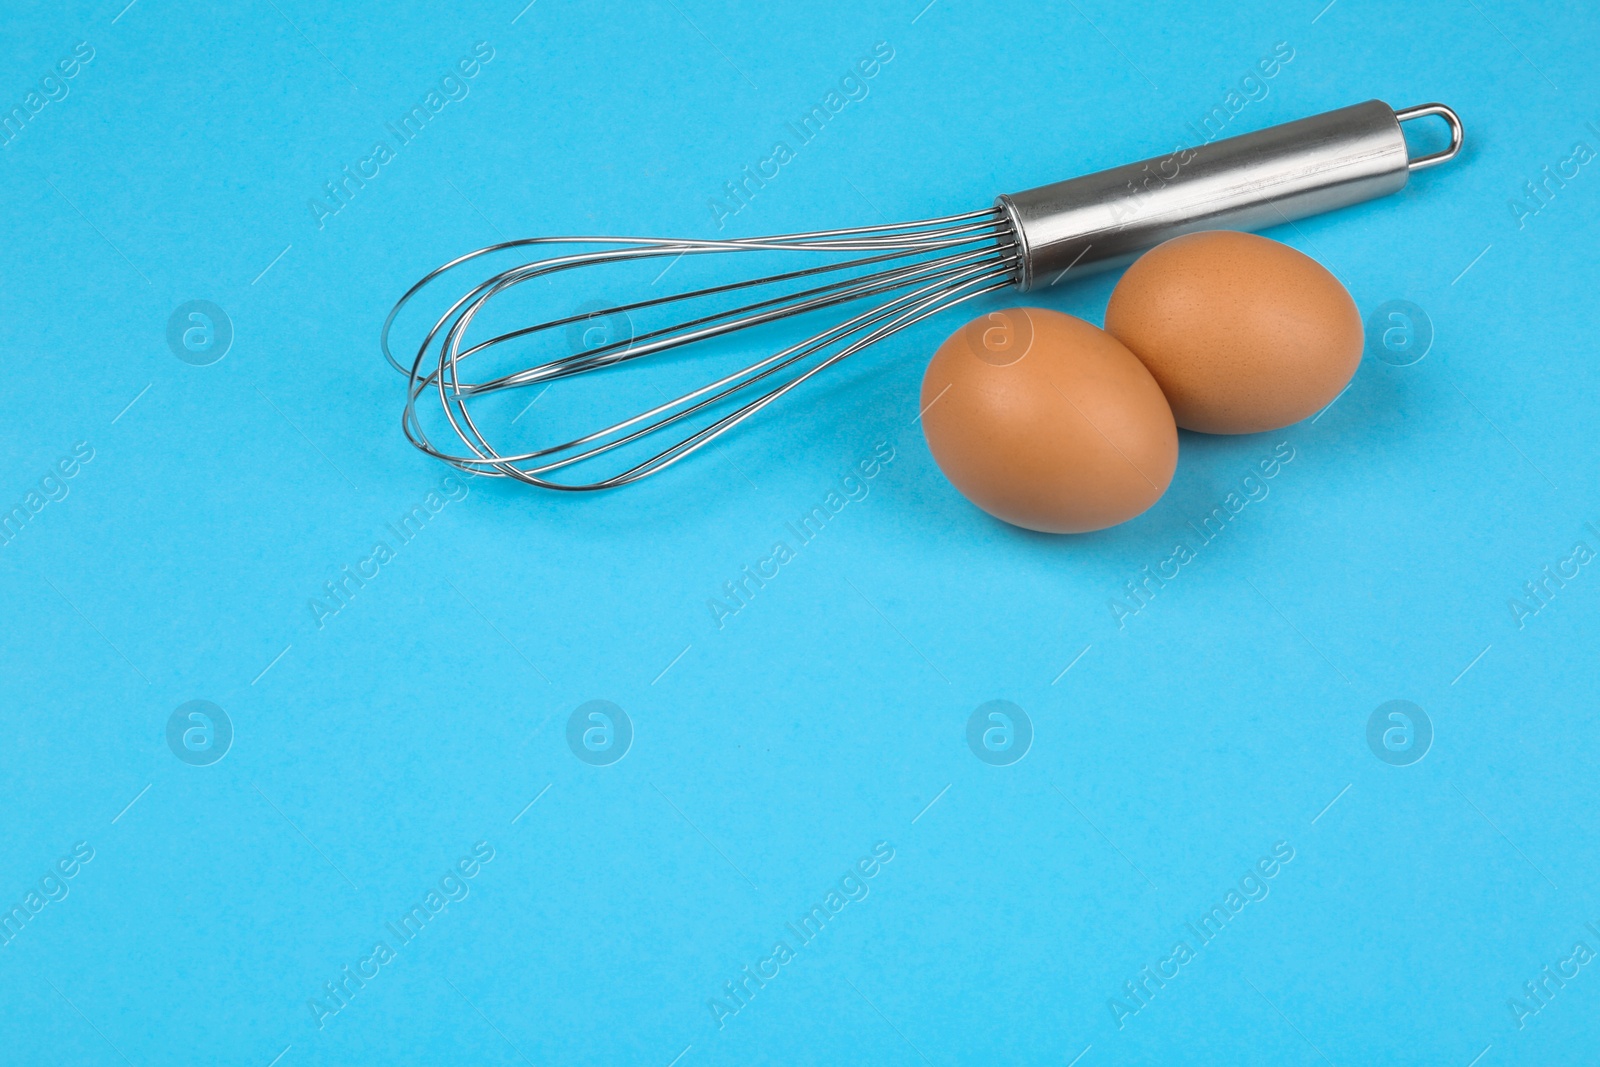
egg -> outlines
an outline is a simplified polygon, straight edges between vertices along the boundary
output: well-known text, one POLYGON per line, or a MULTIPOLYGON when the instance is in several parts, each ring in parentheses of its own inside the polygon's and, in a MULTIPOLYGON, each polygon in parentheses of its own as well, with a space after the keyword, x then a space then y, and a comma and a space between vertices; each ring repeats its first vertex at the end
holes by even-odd
POLYGON ((1257 235, 1227 231, 1204 231, 1177 237, 1149 251, 1131 265, 1114 288, 1106 314, 1106 329, 1137 355, 1161 385, 1180 428, 1216 434, 1242 434, 1277 429, 1313 415, 1333 401, 1354 376, 1363 350, 1363 325, 1356 304, 1338 279, 1313 259, 1281 243, 1257 235))
POLYGON ((938 348, 924 375, 921 389, 922 429, 937 465, 957 490, 978 507, 1007 523, 1042 532, 1073 533, 1102 529, 1133 518, 1152 506, 1170 484, 1178 457, 1177 433, 1171 410, 1153 376, 1123 344, 1094 325, 1063 313, 1035 308, 1013 308, 986 313, 955 332, 938 348))

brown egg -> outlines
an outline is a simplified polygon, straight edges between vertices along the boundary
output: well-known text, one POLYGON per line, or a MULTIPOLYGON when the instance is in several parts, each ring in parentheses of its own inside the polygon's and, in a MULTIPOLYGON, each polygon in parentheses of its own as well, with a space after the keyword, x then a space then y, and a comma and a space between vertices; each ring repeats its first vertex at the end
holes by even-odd
POLYGON ((1086 532, 1116 525, 1147 510, 1171 482, 1177 459, 1177 432, 1170 409, 1153 377, 1129 350, 1103 330, 1070 315, 1034 308, 1013 308, 982 315, 951 335, 934 354, 921 385, 922 427, 935 461, 957 490, 983 510, 1007 522, 1033 530, 1056 533, 1086 532))
POLYGON ((1217 434, 1242 434, 1276 429, 1309 417, 1330 403, 1353 377, 1363 352, 1363 326, 1356 305, 1341 283, 1315 260, 1285 245, 1256 235, 1227 231, 1204 231, 1174 238, 1149 251, 1130 266, 1113 291, 1106 315, 1106 330, 1134 352, 1160 383, 1180 428, 1217 434))

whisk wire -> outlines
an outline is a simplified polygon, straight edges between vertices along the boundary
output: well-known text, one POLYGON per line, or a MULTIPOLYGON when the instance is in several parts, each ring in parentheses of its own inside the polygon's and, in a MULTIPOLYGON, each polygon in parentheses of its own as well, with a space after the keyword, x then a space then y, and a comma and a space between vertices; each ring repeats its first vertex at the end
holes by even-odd
POLYGON ((424 276, 403 295, 384 322, 380 346, 387 361, 408 379, 402 430, 416 448, 462 470, 560 490, 591 491, 626 484, 665 469, 708 444, 829 367, 943 309, 1013 284, 1017 267, 1017 246, 1001 213, 993 208, 916 222, 723 240, 581 237, 542 237, 503 242, 462 255, 424 276), (728 374, 608 426, 554 445, 504 454, 491 444, 468 408, 468 399, 595 372, 782 320, 876 298, 873 306, 728 374), (496 297, 527 281, 566 271, 654 259, 697 255, 733 253, 865 253, 779 273, 721 283, 576 313, 513 329, 467 346, 464 339, 475 317, 496 297), (390 350, 389 336, 402 309, 428 285, 453 269, 493 253, 550 245, 601 245, 599 250, 544 256, 492 274, 455 300, 426 333, 408 369, 390 350), (461 361, 549 330, 619 316, 630 323, 629 335, 479 382, 462 380, 461 361), (716 418, 616 473, 591 481, 556 482, 544 476, 632 445, 699 414, 716 418), (684 320, 632 334, 632 315, 747 293, 754 298, 727 308, 706 308, 684 320), (468 454, 456 454, 436 446, 423 426, 417 403, 431 389, 442 414, 468 454), (737 398, 760 383, 770 388, 739 403, 737 398), (713 409, 730 402, 738 405, 718 416, 713 409))
MULTIPOLYGON (((904 302, 927 293, 931 285, 818 334, 760 362, 605 429, 565 443, 518 456, 501 456, 504 462, 520 462, 566 451, 605 437, 726 385, 720 392, 614 442, 524 472, 534 475, 571 465, 637 439, 706 408, 838 340, 893 315, 904 302), (748 375, 747 381, 736 381, 748 375)), ((769 394, 759 397, 688 438, 679 444, 693 443, 709 433, 712 437, 739 422, 825 368, 887 335, 881 328, 769 394)), ((892 325, 896 330, 956 301, 942 299, 952 290, 933 296, 926 296, 911 308, 912 314, 892 325)), ((656 461, 678 450, 674 446, 626 473, 631 474, 642 468, 656 469, 656 461)), ((953 290, 991 279, 993 273, 984 273, 953 290)))

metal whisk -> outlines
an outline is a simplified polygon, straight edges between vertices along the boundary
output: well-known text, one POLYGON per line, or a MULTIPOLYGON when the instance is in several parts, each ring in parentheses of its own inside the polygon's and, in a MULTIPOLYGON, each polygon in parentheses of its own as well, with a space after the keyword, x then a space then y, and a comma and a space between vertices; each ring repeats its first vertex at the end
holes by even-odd
POLYGON ((466 472, 511 478, 543 488, 578 491, 619 487, 660 471, 707 445, 818 373, 939 311, 1011 285, 1023 291, 1126 261, 1141 250, 1183 233, 1212 228, 1261 228, 1391 193, 1405 186, 1409 172, 1453 159, 1462 146, 1463 128, 1453 110, 1436 103, 1398 111, 1377 100, 997 199, 993 208, 918 222, 726 240, 589 237, 542 237, 504 242, 463 255, 423 277, 402 296, 384 323, 380 345, 387 360, 409 380, 402 429, 415 447, 466 472), (506 454, 491 444, 468 409, 468 401, 612 368, 766 324, 841 308, 849 315, 756 361, 605 427, 554 445, 506 454), (710 253, 785 254, 806 263, 794 270, 640 299, 520 327, 468 344, 465 336, 476 315, 517 286, 575 269, 669 259, 657 282, 683 257, 710 253), (593 250, 552 254, 499 271, 466 292, 433 324, 408 367, 397 360, 388 346, 391 329, 405 305, 435 279, 480 257, 535 246, 599 246, 593 250), (461 362, 539 334, 596 320, 668 313, 671 322, 511 372, 464 381, 461 362), (1426 115, 1441 116, 1451 128, 1448 148, 1411 158, 1399 123, 1426 115), (437 448, 418 418, 417 402, 431 390, 465 454, 437 448), (555 481, 549 476, 634 446, 621 471, 592 480, 555 481), (681 435, 656 452, 650 439, 671 427, 681 435))
POLYGON ((1001 212, 991 209, 922 222, 726 241, 570 237, 533 238, 494 245, 468 254, 431 272, 402 297, 384 327, 384 355, 410 379, 403 429, 416 447, 466 471, 512 477, 546 489, 591 490, 624 485, 679 461, 827 367, 941 309, 1011 284, 1017 260, 1001 212), (764 323, 873 299, 878 303, 730 374, 599 430, 560 444, 517 454, 500 454, 485 437, 467 408, 467 400, 504 390, 518 389, 626 363, 764 323), (781 274, 695 289, 545 321, 464 346, 466 329, 485 304, 514 286, 560 271, 625 261, 717 253, 774 251, 814 253, 826 262, 781 274), (400 366, 388 350, 387 334, 403 304, 437 276, 480 256, 528 245, 606 245, 601 249, 539 259, 496 273, 459 299, 432 328, 409 369, 400 366), (591 320, 643 313, 676 305, 686 311, 683 320, 480 382, 462 381, 457 366, 462 360, 517 339, 591 320), (610 452, 698 416, 703 424, 670 446, 612 476, 587 483, 554 482, 545 475, 610 452), (437 395, 447 420, 471 453, 451 455, 435 448, 417 418, 416 401, 431 388, 437 395), (438 358, 422 370, 431 349, 438 358))

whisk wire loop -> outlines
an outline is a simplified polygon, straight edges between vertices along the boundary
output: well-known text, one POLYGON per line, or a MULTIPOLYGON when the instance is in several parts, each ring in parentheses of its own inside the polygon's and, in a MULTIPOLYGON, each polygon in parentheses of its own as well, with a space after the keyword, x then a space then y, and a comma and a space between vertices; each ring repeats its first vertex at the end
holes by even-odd
POLYGON ((916 222, 725 240, 588 237, 540 237, 497 243, 453 259, 423 277, 402 296, 384 322, 380 346, 387 361, 408 380, 402 427, 407 439, 422 452, 474 474, 514 479, 543 488, 586 492, 628 484, 666 468, 704 447, 824 370, 943 309, 1015 283, 1017 252, 1007 221, 993 208, 916 222), (877 303, 734 371, 604 427, 557 444, 504 453, 492 444, 468 407, 469 400, 600 371, 794 317, 869 301, 877 303), (475 318, 496 298, 522 283, 568 271, 672 257, 657 282, 684 256, 752 252, 826 255, 824 262, 768 275, 734 280, 575 313, 520 327, 468 344, 466 335, 475 318), (463 378, 461 363, 541 333, 596 320, 607 321, 698 302, 697 314, 476 382, 463 378), (538 247, 596 245, 589 251, 545 255, 494 273, 459 296, 428 330, 408 367, 393 355, 389 338, 402 309, 429 285, 480 257, 538 247), (554 480, 548 476, 643 442, 673 426, 685 435, 611 473, 591 480, 554 480), (424 427, 417 402, 431 392, 465 454, 438 446, 424 427))

